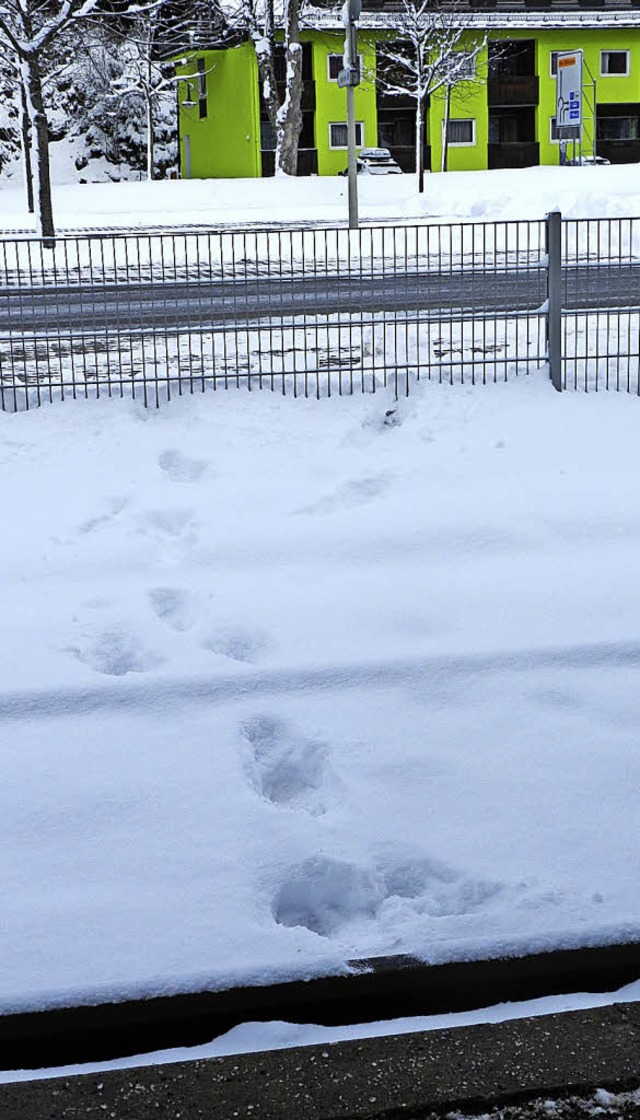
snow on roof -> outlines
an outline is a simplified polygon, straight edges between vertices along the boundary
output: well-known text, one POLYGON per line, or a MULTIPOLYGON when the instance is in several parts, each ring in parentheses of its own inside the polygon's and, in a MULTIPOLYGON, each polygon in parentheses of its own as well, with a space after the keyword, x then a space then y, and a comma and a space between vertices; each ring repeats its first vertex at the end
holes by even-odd
MULTIPOLYGON (((499 0, 496 4, 482 8, 459 0, 453 3, 438 5, 438 18, 448 17, 453 23, 460 18, 467 25, 485 28, 549 28, 640 27, 640 8, 622 0, 611 3, 603 0, 597 8, 580 6, 575 0, 562 0, 546 5, 542 3, 536 8, 517 0, 499 0)), ((404 17, 400 5, 394 2, 369 10, 364 6, 358 24, 361 29, 392 29, 402 26, 404 17)), ((311 6, 306 8, 304 15, 304 25, 308 28, 327 30, 342 27, 340 8, 325 9, 311 6)))

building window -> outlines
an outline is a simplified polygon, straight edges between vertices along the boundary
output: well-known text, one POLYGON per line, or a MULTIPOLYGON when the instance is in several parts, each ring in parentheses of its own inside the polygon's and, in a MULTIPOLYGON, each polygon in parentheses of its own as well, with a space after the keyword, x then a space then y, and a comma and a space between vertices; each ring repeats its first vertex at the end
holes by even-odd
POLYGON ((260 123, 261 139, 261 150, 265 151, 275 151, 276 147, 276 129, 269 120, 262 120, 260 123))
POLYGON ((621 116, 599 117, 597 123, 597 139, 602 140, 615 140, 622 141, 637 140, 639 136, 639 118, 635 116, 621 116))
POLYGON ((447 130, 447 142, 449 146, 471 146, 475 145, 475 119, 464 119, 462 120, 449 120, 447 130))
POLYGON ((198 102, 199 118, 203 119, 207 117, 207 91, 206 64, 204 58, 197 58, 197 84, 198 102))
POLYGON ((600 76, 629 76, 629 50, 603 50, 600 54, 600 76))
MULTIPOLYGON (((330 82, 337 82, 339 73, 344 67, 343 54, 329 54, 327 57, 327 77, 330 82)), ((362 55, 358 54, 358 68, 361 76, 363 72, 363 62, 362 55)))
POLYGON ((580 140, 580 125, 564 126, 562 138, 558 135, 557 120, 555 116, 550 118, 550 142, 554 143, 558 143, 562 140, 580 140))
POLYGON ((453 51, 451 57, 451 64, 454 76, 456 81, 473 81, 476 77, 476 56, 474 52, 460 51, 453 51))
MULTIPOLYGON (((347 149, 347 122, 329 123, 329 145, 331 149, 347 149)), ((356 122, 356 147, 361 148, 364 146, 364 122, 356 122)))

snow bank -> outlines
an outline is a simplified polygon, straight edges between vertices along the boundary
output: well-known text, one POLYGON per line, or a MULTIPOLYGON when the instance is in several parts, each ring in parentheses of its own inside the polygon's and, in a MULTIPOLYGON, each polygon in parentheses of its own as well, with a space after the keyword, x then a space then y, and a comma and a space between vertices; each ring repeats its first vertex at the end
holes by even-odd
MULTIPOLYGON (((548 211, 559 207, 566 218, 640 215, 640 192, 636 165, 585 167, 537 167, 526 169, 428 174, 424 195, 418 195, 414 176, 360 177, 358 183, 361 219, 368 223, 395 220, 496 221, 541 218, 548 211)), ((283 220, 291 224, 302 222, 347 222, 347 183, 343 177, 327 177, 139 182, 76 184, 67 182, 62 157, 55 162, 54 208, 59 229, 88 227, 203 224, 211 226, 252 222, 263 225, 283 220)), ((0 230, 35 228, 32 216, 26 213, 23 196, 14 178, 0 177, 0 230)))
POLYGON ((0 418, 5 530, 0 710, 3 763, 0 809, 4 950, 0 964, 1 1010, 342 971, 352 957, 409 952, 431 961, 623 939, 639 934, 637 795, 640 782, 640 607, 636 590, 640 547, 640 502, 634 469, 640 422, 637 399, 620 395, 560 396, 538 377, 476 389, 425 384, 397 405, 386 394, 316 402, 232 391, 179 400, 156 412, 124 400, 66 403, 0 418))

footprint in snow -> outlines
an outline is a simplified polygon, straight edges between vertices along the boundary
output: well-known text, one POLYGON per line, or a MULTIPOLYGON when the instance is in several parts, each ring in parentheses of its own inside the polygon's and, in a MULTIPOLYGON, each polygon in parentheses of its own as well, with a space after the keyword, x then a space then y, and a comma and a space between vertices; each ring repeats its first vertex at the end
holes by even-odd
POLYGON ((297 511, 303 514, 326 514, 367 504, 385 491, 389 484, 388 476, 381 474, 375 474, 348 481, 339 486, 334 492, 297 511))
POLYGON ((232 627, 221 627, 206 636, 201 643, 202 648, 210 652, 221 655, 237 662, 252 664, 260 662, 273 646, 271 638, 264 632, 232 627))
POLYGON ((176 483, 189 483, 198 481, 205 473, 209 465, 206 460, 192 459, 176 450, 168 449, 160 454, 158 461, 160 467, 170 481, 176 483))
POLYGON ((69 649, 79 661, 97 672, 111 676, 123 676, 131 672, 141 673, 154 668, 162 663, 162 658, 142 645, 135 635, 122 626, 114 625, 97 632, 69 649))
POLYGON ((187 591, 173 587, 158 587, 149 590, 149 598, 153 609, 157 617, 171 629, 180 632, 186 632, 194 626, 194 611, 192 597, 187 591))
POLYGON ((249 748, 248 767, 252 783, 259 794, 267 801, 274 805, 302 809, 316 816, 325 812, 325 799, 322 792, 327 778, 328 748, 324 742, 308 738, 298 733, 284 722, 269 715, 262 715, 249 720, 240 728, 249 748))
POLYGON ((387 906, 409 908, 415 914, 436 918, 477 912, 503 890, 502 884, 472 878, 455 868, 424 856, 390 851, 384 854, 371 866, 334 859, 321 855, 310 858, 291 870, 276 892, 272 906, 272 912, 277 923, 288 927, 301 926, 324 937, 330 937, 354 921, 372 920, 387 906))

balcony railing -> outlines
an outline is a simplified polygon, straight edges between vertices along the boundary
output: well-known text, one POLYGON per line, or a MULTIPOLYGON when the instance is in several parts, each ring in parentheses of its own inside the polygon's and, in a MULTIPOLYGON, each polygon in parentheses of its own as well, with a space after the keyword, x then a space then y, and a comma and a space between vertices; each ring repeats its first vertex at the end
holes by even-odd
POLYGON ((613 140, 597 139, 597 154, 608 159, 615 164, 640 162, 640 139, 613 140))
MULTIPOLYGON (((318 156, 317 149, 298 149, 297 172, 298 176, 314 175, 318 173, 318 156)), ((275 175, 275 151, 263 149, 261 152, 262 166, 262 176, 267 178, 275 175)))
MULTIPOLYGON (((415 145, 396 145, 389 148, 391 154, 402 170, 407 173, 413 173, 416 169, 416 149, 415 145)), ((426 171, 431 170, 431 147, 425 144, 424 155, 424 165, 426 171)))
POLYGON ((509 168, 521 168, 539 165, 539 144, 535 142, 517 142, 493 144, 488 144, 488 169, 509 168))
POLYGON ((510 107, 528 105, 537 105, 539 101, 539 80, 536 75, 516 76, 505 76, 491 77, 487 83, 487 91, 488 103, 489 107, 502 106, 510 107))

